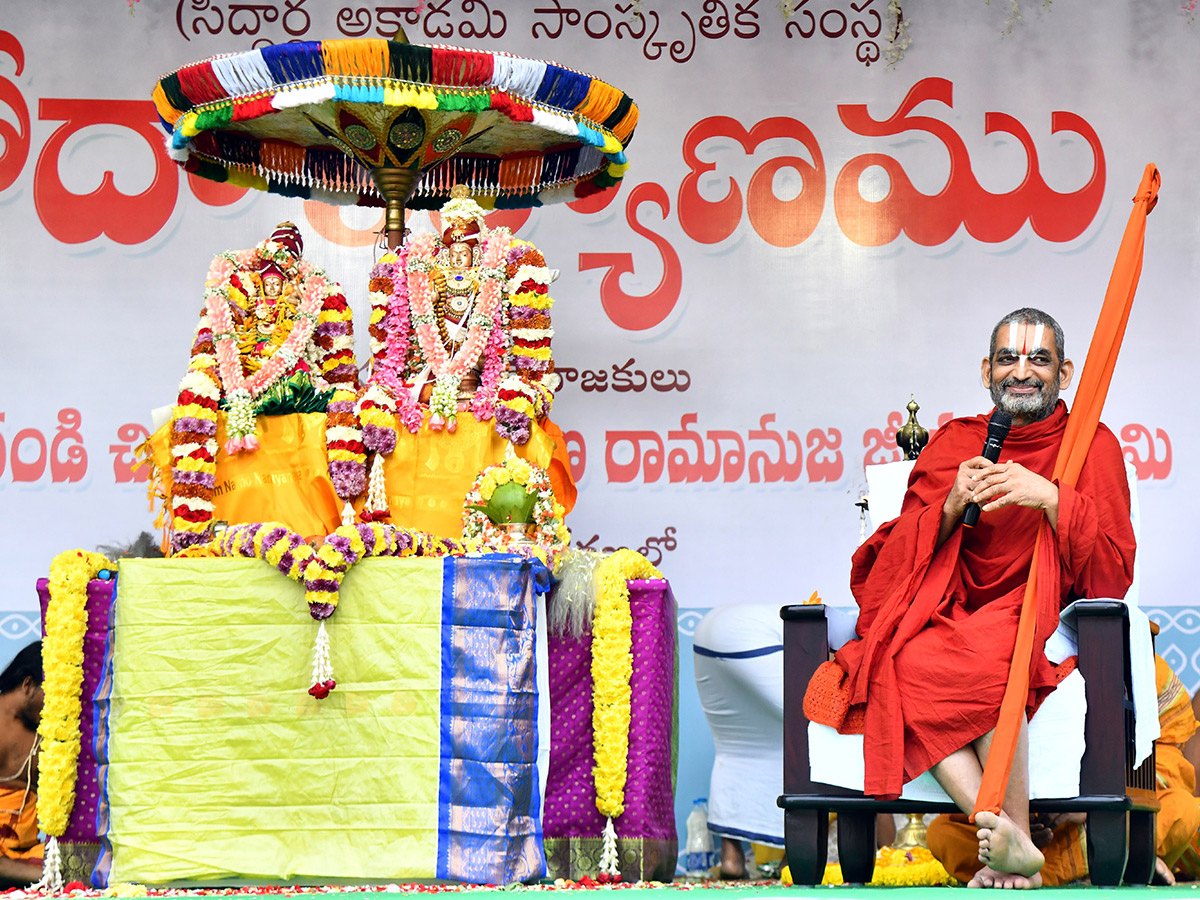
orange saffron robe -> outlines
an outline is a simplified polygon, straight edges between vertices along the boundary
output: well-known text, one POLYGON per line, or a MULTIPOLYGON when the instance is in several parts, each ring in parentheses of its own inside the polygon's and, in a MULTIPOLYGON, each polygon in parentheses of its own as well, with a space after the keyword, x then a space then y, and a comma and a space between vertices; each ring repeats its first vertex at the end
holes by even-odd
MULTIPOLYGON (((879 527, 854 555, 850 586, 860 608, 856 639, 837 652, 836 661, 847 673, 852 705, 865 705, 865 792, 878 797, 898 797, 904 783, 995 727, 1008 675, 1023 594, 1042 511, 1014 505, 984 514, 972 530, 957 526, 943 545, 935 550, 943 506, 961 462, 981 454, 989 415, 952 420, 937 431, 913 468, 900 517, 879 527)), ((1058 565, 1040 591, 1049 601, 1040 605, 1027 707, 1030 714, 1055 687, 1055 675, 1042 650, 1063 605, 1076 598, 1123 597, 1132 580, 1135 541, 1130 520, 1130 501, 1122 451, 1113 433, 1099 425, 1076 487, 1059 484, 1058 565)), ((1050 479, 1067 420, 1066 406, 1060 401, 1051 416, 1039 422, 1011 429, 1000 455, 1050 479)))

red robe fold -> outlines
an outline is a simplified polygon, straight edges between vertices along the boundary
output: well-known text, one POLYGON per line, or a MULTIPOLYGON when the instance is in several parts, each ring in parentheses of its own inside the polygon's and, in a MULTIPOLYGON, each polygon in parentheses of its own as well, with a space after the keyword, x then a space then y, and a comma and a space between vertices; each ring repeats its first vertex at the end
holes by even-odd
MULTIPOLYGON (((865 705, 865 793, 881 797, 898 797, 904 783, 995 727, 1007 680, 1024 589, 1043 511, 1014 506, 984 513, 975 529, 958 527, 935 553, 942 508, 961 462, 979 455, 985 439, 988 415, 951 421, 937 431, 913 468, 900 517, 879 527, 854 555, 851 588, 860 608, 857 639, 839 650, 835 659, 847 671, 852 703, 865 705)), ((1130 521, 1130 502, 1122 452, 1114 435, 1103 424, 1098 428, 1076 486, 1059 485, 1058 531, 1047 531, 1041 559, 1058 561, 1057 567, 1047 563, 1039 577, 1039 611, 1027 707, 1030 712, 1054 689, 1054 673, 1042 650, 1063 605, 1076 598, 1123 597, 1132 580, 1135 542, 1130 521)), ((1061 402, 1046 420, 1010 430, 1000 455, 1050 479, 1067 420, 1066 406, 1061 402)))

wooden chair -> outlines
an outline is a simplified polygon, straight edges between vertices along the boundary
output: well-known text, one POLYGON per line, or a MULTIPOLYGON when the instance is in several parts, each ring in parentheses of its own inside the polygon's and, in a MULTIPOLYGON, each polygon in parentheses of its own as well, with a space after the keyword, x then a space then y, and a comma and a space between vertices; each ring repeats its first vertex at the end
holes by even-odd
MULTIPOLYGON (((1030 801, 1031 813, 1080 811, 1087 814, 1087 851, 1092 882, 1097 885, 1148 884, 1154 872, 1156 835, 1155 763, 1153 753, 1135 768, 1133 764, 1133 717, 1127 607, 1117 600, 1077 601, 1079 666, 1086 685, 1087 712, 1079 797, 1030 801)), ((952 803, 919 802, 910 800, 878 801, 849 789, 818 783, 810 780, 808 722, 801 709, 805 688, 818 665, 830 657, 824 605, 792 605, 780 610, 784 623, 784 793, 777 802, 785 810, 785 840, 787 860, 794 884, 820 884, 826 866, 828 813, 838 813, 838 847, 843 877, 848 884, 870 882, 875 861, 874 822, 876 813, 959 811, 952 803)))

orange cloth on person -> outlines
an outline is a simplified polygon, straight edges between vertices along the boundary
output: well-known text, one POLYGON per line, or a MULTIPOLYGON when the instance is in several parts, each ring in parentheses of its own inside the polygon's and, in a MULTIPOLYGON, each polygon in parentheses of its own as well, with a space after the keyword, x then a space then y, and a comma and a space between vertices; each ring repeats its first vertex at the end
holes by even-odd
POLYGON ((1194 767, 1184 756, 1181 747, 1195 732, 1198 726, 1187 691, 1178 676, 1161 657, 1156 655, 1155 660, 1158 706, 1161 734, 1155 745, 1157 796, 1161 806, 1156 818, 1157 840, 1156 853, 1172 869, 1196 839, 1200 823, 1200 801, 1195 796, 1196 779, 1194 767))
MULTIPOLYGON (((1029 567, 1043 512, 1015 505, 985 513, 973 530, 957 526, 942 546, 935 549, 943 506, 961 462, 978 455, 986 434, 988 415, 953 420, 936 432, 914 467, 900 517, 880 527, 855 553, 850 585, 860 608, 857 636, 837 652, 836 661, 847 672, 852 709, 865 704, 865 793, 880 797, 897 797, 904 783, 995 727, 1004 691, 1029 567)), ((1039 618, 1027 706, 1030 714, 1056 684, 1054 669, 1044 657, 1043 643, 1056 626, 1060 604, 1078 597, 1122 597, 1131 582, 1135 542, 1129 518, 1129 493, 1121 448, 1113 433, 1100 426, 1076 486, 1059 485, 1059 512, 1048 578, 1041 584, 1057 602, 1039 618)), ((1062 401, 1045 420, 1011 429, 1001 456, 1048 478, 1052 472, 1068 418, 1062 401)))
MULTIPOLYGON (((970 824, 965 814, 958 813, 950 815, 940 815, 928 825, 926 839, 930 852, 956 880, 967 883, 984 865, 978 858, 979 846, 977 836, 978 826, 970 824)), ((1086 876, 1088 872, 1084 827, 1078 824, 1064 824, 1054 830, 1051 843, 1042 849, 1046 861, 1040 871, 1044 886, 1050 887, 1070 884, 1086 876)))
POLYGON ((42 863, 44 844, 38 840, 37 807, 37 796, 33 791, 22 788, 0 788, 0 854, 8 858, 21 860, 36 864, 42 863))

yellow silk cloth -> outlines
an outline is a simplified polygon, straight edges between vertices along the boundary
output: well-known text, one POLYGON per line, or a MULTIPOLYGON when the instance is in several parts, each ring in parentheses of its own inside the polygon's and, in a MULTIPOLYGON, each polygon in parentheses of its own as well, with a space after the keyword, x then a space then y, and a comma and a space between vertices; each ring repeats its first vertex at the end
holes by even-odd
POLYGON ((435 877, 438 838, 439 744, 443 559, 369 559, 355 565, 346 575, 337 612, 327 623, 337 688, 322 702, 307 695, 317 623, 309 617, 301 587, 258 559, 122 560, 113 636, 111 705, 99 715, 107 754, 108 836, 113 848, 108 884, 226 877, 399 879, 435 877))
POLYGON ((0 788, 0 855, 37 864, 42 862, 44 845, 39 840, 37 820, 37 795, 31 790, 27 791, 22 788, 0 788))
POLYGON ((1180 748, 1196 731, 1197 725, 1190 698, 1183 684, 1164 659, 1156 655, 1155 662, 1159 717, 1161 734, 1155 745, 1156 795, 1160 803, 1160 810, 1156 817, 1156 853, 1172 868, 1192 844, 1200 827, 1200 803, 1195 796, 1195 770, 1180 748))
POLYGON ((424 428, 414 434, 402 429, 398 430, 396 450, 384 461, 385 489, 392 523, 457 540, 462 535, 462 513, 467 493, 483 468, 503 461, 507 446, 513 446, 516 455, 544 469, 549 469, 555 449, 555 441, 536 423, 531 424, 531 437, 525 445, 512 445, 497 434, 492 422, 479 422, 468 412, 458 414, 456 433, 436 432, 424 428))
MULTIPOLYGON (((305 537, 323 537, 339 527, 341 507, 328 473, 323 412, 257 417, 259 449, 230 457, 218 450, 213 519, 231 524, 270 521, 280 522, 305 537)), ((467 492, 485 467, 503 461, 509 442, 497 435, 492 422, 477 422, 469 412, 459 413, 456 433, 436 432, 423 428, 415 434, 399 428, 395 451, 384 460, 385 489, 392 523, 458 541, 462 536, 462 510, 467 492)), ((555 454, 556 440, 537 423, 531 423, 531 438, 525 445, 512 445, 516 455, 550 471, 555 454)), ((167 496, 171 490, 171 422, 166 423, 149 439, 153 458, 167 496)), ((557 499, 569 510, 575 497, 568 467, 559 465, 558 470, 564 472, 570 496, 565 498, 561 475, 555 487, 557 499)), ((225 446, 225 412, 219 413, 218 447, 225 446)), ((360 510, 365 496, 356 505, 360 510)))
MULTIPOLYGON (((242 452, 230 457, 223 450, 226 439, 226 413, 220 412, 218 420, 218 447, 213 520, 234 524, 268 521, 279 522, 306 537, 323 537, 339 527, 341 506, 329 477, 325 437, 325 413, 312 413, 257 417, 257 431, 260 447, 252 452, 242 452)), ((170 497, 172 460, 170 439, 172 423, 168 422, 149 438, 152 454, 166 493, 170 497)))

